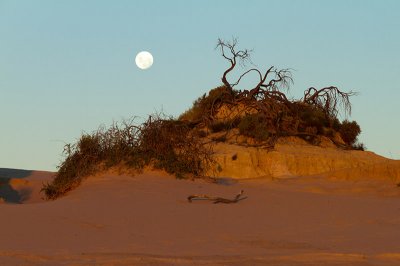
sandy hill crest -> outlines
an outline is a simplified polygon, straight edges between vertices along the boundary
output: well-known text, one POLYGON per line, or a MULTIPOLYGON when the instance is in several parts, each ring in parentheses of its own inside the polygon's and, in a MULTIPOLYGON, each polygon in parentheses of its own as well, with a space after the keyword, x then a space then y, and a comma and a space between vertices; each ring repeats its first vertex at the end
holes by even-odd
POLYGON ((217 162, 217 169, 213 169, 216 176, 242 179, 251 178, 287 178, 307 176, 322 176, 334 179, 342 179, 355 180, 365 178, 370 178, 387 180, 396 184, 400 182, 400 161, 386 158, 369 151, 344 150, 334 147, 334 145, 325 145, 319 146, 311 145, 299 138, 291 137, 278 141, 273 149, 258 147, 248 147, 221 142, 216 144, 214 148, 215 153, 214 157, 217 162))

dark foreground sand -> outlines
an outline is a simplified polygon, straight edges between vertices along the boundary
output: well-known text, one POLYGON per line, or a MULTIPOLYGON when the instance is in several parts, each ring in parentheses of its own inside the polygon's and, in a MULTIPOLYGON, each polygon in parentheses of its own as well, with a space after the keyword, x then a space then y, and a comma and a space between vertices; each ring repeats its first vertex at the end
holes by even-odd
POLYGON ((334 181, 316 177, 275 181, 260 179, 238 181, 222 180, 220 185, 201 181, 177 180, 165 174, 152 172, 133 177, 109 174, 104 176, 88 179, 82 186, 61 199, 44 203, 37 192, 43 180, 51 178, 51 173, 33 172, 20 177, 30 182, 2 180, 7 189, 0 190, 0 196, 7 201, 0 204, 0 265, 280 265, 400 265, 400 188, 381 181, 334 181), (188 202, 186 198, 191 194, 206 194, 224 197, 234 197, 242 188, 248 198, 235 204, 213 204, 207 201, 188 202), (16 202, 20 191, 24 191, 24 197, 18 199, 25 204, 15 204, 6 198, 12 196, 16 202))

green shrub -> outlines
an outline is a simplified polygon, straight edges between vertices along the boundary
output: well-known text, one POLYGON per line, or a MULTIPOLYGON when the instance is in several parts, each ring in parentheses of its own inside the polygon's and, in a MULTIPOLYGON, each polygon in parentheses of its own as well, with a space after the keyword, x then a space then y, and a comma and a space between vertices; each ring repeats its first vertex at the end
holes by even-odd
POLYGON ((231 92, 227 87, 223 86, 218 87, 213 89, 208 92, 208 94, 205 94, 194 101, 192 107, 181 115, 180 114, 179 120, 196 121, 202 120, 205 116, 209 115, 210 112, 213 106, 219 102, 223 101, 223 100, 233 96, 238 92, 234 90, 231 92))
POLYGON ((264 116, 258 113, 256 114, 249 114, 243 117, 238 125, 239 130, 240 134, 247 136, 252 137, 259 141, 267 140, 269 136, 268 127, 267 123, 264 116))
POLYGON ((216 137, 213 137, 212 140, 216 142, 224 142, 228 139, 227 138, 225 134, 224 135, 216 137))
POLYGON ((215 122, 211 123, 209 127, 210 127, 211 131, 212 132, 214 133, 222 131, 226 131, 226 130, 230 129, 231 125, 229 121, 218 121, 220 122, 215 122))
POLYGON ((365 151, 366 149, 365 145, 362 143, 356 143, 352 145, 352 149, 356 150, 365 151))
POLYGON ((358 136, 361 132, 361 128, 360 127, 355 120, 351 122, 347 120, 344 120, 341 125, 339 131, 340 134, 342 138, 345 143, 351 146, 356 142, 358 136))
POLYGON ((194 133, 198 135, 197 136, 200 138, 203 138, 207 136, 208 135, 206 131, 204 130, 195 130, 194 133))
POLYGON ((341 124, 339 120, 340 119, 334 118, 333 117, 332 125, 332 129, 335 131, 339 131, 341 126, 341 124))
POLYGON ((317 127, 313 126, 310 126, 306 127, 304 132, 310 135, 317 135, 318 131, 317 127))
POLYGON ((320 109, 317 108, 313 106, 307 106, 302 108, 300 112, 300 118, 304 129, 311 127, 312 127, 317 129, 317 134, 319 134, 323 135, 324 133, 324 129, 325 127, 329 127, 329 121, 326 117, 325 113, 320 109))
POLYGON ((238 116, 237 118, 227 120, 219 121, 215 121, 210 124, 209 127, 211 131, 211 132, 215 133, 217 132, 226 131, 230 129, 234 128, 238 126, 241 120, 238 116))

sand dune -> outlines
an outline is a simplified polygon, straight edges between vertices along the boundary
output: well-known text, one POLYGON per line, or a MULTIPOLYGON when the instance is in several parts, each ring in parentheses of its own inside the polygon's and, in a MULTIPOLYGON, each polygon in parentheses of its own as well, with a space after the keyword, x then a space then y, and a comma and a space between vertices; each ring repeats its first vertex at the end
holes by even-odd
POLYGON ((44 182, 48 182, 51 180, 55 173, 43 171, 24 170, 20 169, 0 168, 0 202, 7 203, 37 203, 43 201, 43 195, 40 194, 40 191, 44 182))
MULTIPOLYGON (((218 184, 203 181, 178 180, 161 172, 149 172, 134 177, 108 173, 87 179, 78 189, 55 201, 34 204, 31 197, 26 202, 32 204, 1 204, 0 265, 309 265, 400 265, 400 189, 379 179, 357 180, 331 180, 319 177, 310 177, 283 180, 255 179, 240 180, 226 179, 218 184), (214 204, 206 201, 188 202, 186 197, 192 194, 205 194, 233 198, 242 188, 248 198, 235 204, 214 204)), ((28 181, 49 178, 52 173, 35 172, 25 174, 28 181)), ((17 190, 19 185, 10 181, 10 186, 17 190)))

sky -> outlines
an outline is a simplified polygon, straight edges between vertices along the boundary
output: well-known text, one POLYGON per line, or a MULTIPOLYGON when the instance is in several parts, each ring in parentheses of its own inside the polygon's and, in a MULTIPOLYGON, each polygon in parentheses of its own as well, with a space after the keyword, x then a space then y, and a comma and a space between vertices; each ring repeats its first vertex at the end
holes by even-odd
MULTIPOLYGON (((290 97, 300 98, 306 88, 335 86, 344 91, 356 91, 360 94, 352 98, 353 112, 349 119, 357 121, 362 130, 359 140, 371 151, 392 159, 400 159, 399 121, 400 77, 400 1, 311 0, 285 1, 248 0, 244 1, 186 0, 155 1, 47 0, 0 0, 0 167, 54 171, 62 160, 63 145, 74 142, 85 132, 90 134, 100 126, 137 116, 142 119, 152 113, 162 111, 168 115, 177 116, 189 108, 196 98, 221 84, 221 75, 228 65, 215 48, 218 37, 229 41, 234 37, 238 38, 238 48, 253 49, 252 62, 262 70, 272 66, 293 69, 294 84, 289 93, 290 97), (150 69, 142 70, 135 66, 135 55, 142 50, 151 52, 155 62, 150 69)), ((256 77, 248 76, 240 89, 252 84, 256 77)))

